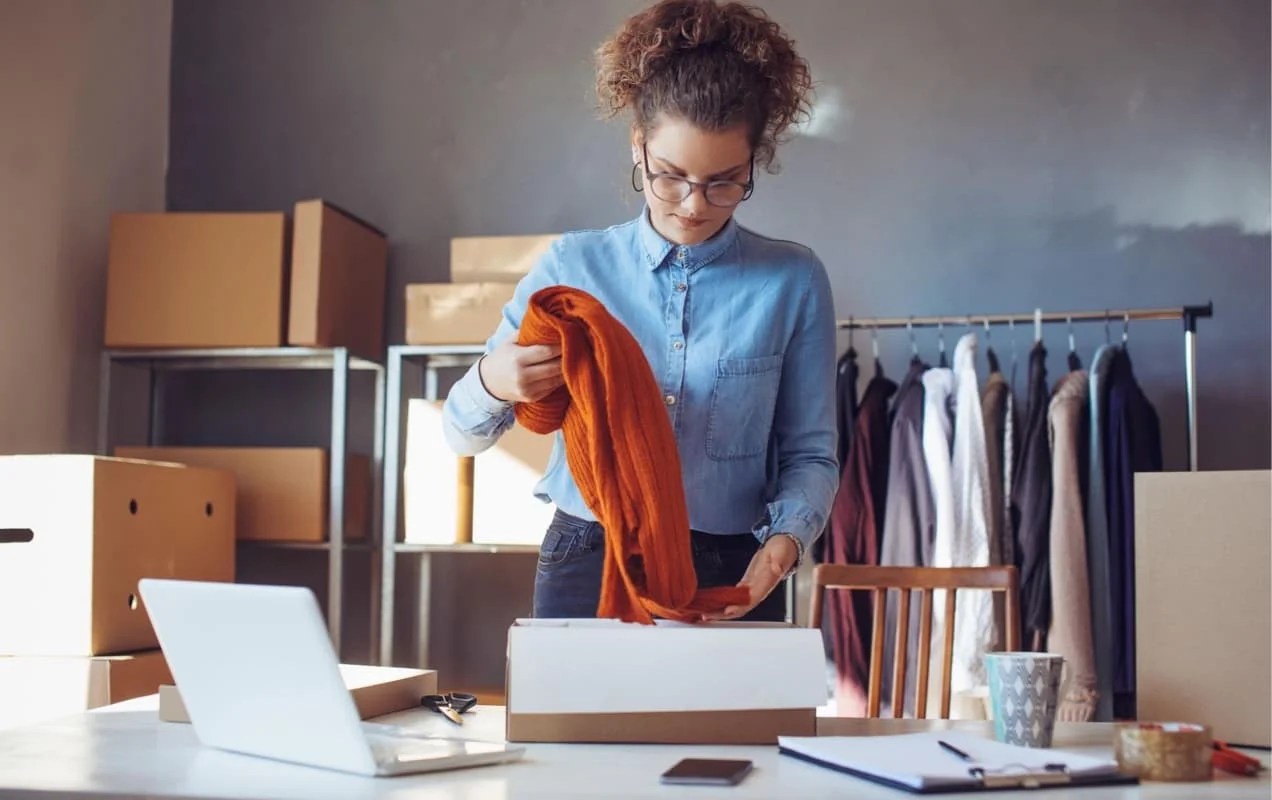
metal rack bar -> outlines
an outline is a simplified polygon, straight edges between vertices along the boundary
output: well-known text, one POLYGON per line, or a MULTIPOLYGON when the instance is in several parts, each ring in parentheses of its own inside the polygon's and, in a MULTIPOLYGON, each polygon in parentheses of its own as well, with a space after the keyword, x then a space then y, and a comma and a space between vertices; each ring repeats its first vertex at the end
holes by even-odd
POLYGON ((1047 312, 1040 311, 1006 314, 980 314, 943 316, 860 318, 854 317, 836 322, 837 328, 843 330, 867 330, 928 328, 949 325, 988 325, 1014 323, 1064 323, 1126 321, 1182 320, 1184 328, 1185 368, 1185 388, 1187 407, 1187 436, 1189 469, 1196 472, 1199 468, 1197 424, 1196 327, 1198 318, 1213 318, 1213 302, 1202 305, 1133 309, 1106 309, 1093 311, 1047 312))
POLYGON ((121 363, 146 363, 154 369, 169 370, 268 369, 332 369, 336 358, 347 358, 348 370, 380 370, 382 365, 374 361, 350 355, 346 348, 322 348, 282 347, 275 348, 112 349, 105 351, 105 359, 121 363))
POLYGON ((328 559, 328 582, 327 623, 333 647, 337 653, 341 653, 343 606, 343 587, 345 500, 345 482, 347 466, 349 352, 346 348, 335 348, 331 366, 332 378, 331 437, 329 455, 329 501, 328 524, 330 547, 328 559))

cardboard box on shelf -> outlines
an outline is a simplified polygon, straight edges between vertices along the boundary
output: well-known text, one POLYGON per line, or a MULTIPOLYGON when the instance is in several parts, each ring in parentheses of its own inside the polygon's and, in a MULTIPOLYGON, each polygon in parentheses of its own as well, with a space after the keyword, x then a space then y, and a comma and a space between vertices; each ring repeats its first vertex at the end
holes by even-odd
POLYGON ((1272 472, 1262 471, 1147 473, 1135 475, 1135 550, 1137 717, 1149 721, 1183 720, 1208 724, 1218 739, 1262 746, 1272 745, 1272 599, 1268 590, 1269 564, 1272 560, 1272 472))
POLYGON ((284 213, 120 213, 111 218, 106 295, 105 346, 116 348, 277 347, 285 342, 288 271, 289 220, 284 213))
POLYGON ((824 653, 820 631, 781 624, 737 623, 635 625, 609 620, 519 620, 509 631, 507 694, 507 739, 516 742, 596 742, 734 744, 775 744, 779 735, 815 736, 816 708, 827 700, 824 653))
MULTIPOLYGON (((122 457, 223 469, 234 473, 237 484, 237 504, 236 527, 238 540, 321 541, 328 540, 329 453, 321 448, 216 447, 116 447, 115 454, 122 457)), ((345 540, 366 539, 370 523, 372 469, 369 457, 355 454, 347 457, 345 480, 345 540)))
POLYGON ((235 496, 233 475, 228 471, 78 455, 0 456, 0 563, 0 643, 0 653, 9 655, 80 656, 135 652, 159 646, 137 589, 139 579, 146 577, 215 581, 233 581, 235 496))
POLYGON ((78 657, 0 656, 0 728, 15 727, 55 718, 154 693, 160 685, 173 680, 160 650, 112 656, 78 657))
POLYGON ((450 253, 451 257, 450 268, 451 280, 455 282, 515 282, 528 273, 548 250, 560 234, 540 235, 459 237, 451 239, 450 253))
POLYGON ((437 283, 433 284, 411 284, 406 287, 406 343, 414 345, 435 344, 483 344, 495 331, 500 321, 504 305, 512 299, 515 283, 437 283))
MULTIPOLYGON (((339 669, 346 686, 350 691, 361 718, 366 720, 399 711, 419 707, 422 696, 437 693, 437 671, 405 668, 340 664, 339 669)), ((159 688, 159 716, 162 721, 188 723, 190 718, 176 686, 166 685, 159 688)))
POLYGON ((408 405, 403 491, 404 541, 417 544, 454 544, 462 516, 470 512, 473 543, 539 545, 553 515, 553 507, 533 496, 533 489, 548 467, 554 437, 536 434, 514 424, 492 448, 474 457, 471 511, 462 503, 458 480, 460 458, 449 447, 443 435, 441 403, 414 398, 408 405))
POLYGON ((287 343, 294 346, 327 347, 348 347, 353 354, 377 361, 383 361, 385 295, 388 243, 384 233, 348 212, 322 200, 297 202, 294 212, 287 343))

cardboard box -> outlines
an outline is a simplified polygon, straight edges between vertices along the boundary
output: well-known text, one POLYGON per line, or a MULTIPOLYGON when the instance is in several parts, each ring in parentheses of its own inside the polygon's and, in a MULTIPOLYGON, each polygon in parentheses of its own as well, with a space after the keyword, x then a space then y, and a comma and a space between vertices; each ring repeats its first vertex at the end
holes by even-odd
POLYGON ((473 543, 539 545, 552 519, 554 507, 533 496, 534 487, 546 471, 555 437, 536 434, 514 424, 493 447, 473 458, 472 508, 466 507, 458 480, 460 459, 446 443, 442 426, 442 403, 413 398, 408 404, 407 429, 403 487, 404 541, 417 544, 454 544, 457 530, 470 529, 473 543))
POLYGON ((107 282, 105 345, 113 348, 281 346, 286 332, 288 220, 284 213, 130 213, 113 215, 111 222, 107 282))
POLYGON ((503 306, 513 298, 515 283, 439 283, 435 284, 414 284, 406 286, 406 343, 414 345, 431 344, 484 344, 501 322, 503 306))
POLYGON ((349 213, 321 200, 310 200, 295 204, 287 343, 294 346, 327 347, 348 347, 353 354, 381 362, 384 355, 384 320, 388 243, 384 233, 349 213))
MULTIPOLYGON (((366 720, 396 712, 419 707, 423 695, 437 693, 437 672, 432 670, 340 664, 339 668, 345 683, 351 693, 361 718, 366 720)), ((160 701, 159 716, 162 721, 188 723, 190 719, 176 686, 162 686, 159 690, 160 701)))
POLYGON ((0 532, 0 590, 0 653, 11 655, 98 655, 133 652, 159 647, 136 586, 145 577, 216 581, 234 580, 234 476, 226 471, 78 455, 0 456, 0 532))
POLYGON ((782 624, 739 623, 635 625, 609 620, 519 620, 510 628, 507 688, 508 740, 516 742, 607 742, 723 744, 775 744, 779 735, 815 736, 816 710, 829 697, 821 631, 782 624))
POLYGON ((154 693, 162 683, 171 683, 172 678, 161 652, 152 650, 133 654, 91 657, 46 657, 34 656, 0 657, 0 728, 15 727, 64 716, 154 693))
MULTIPOLYGON (((117 447, 114 454, 121 457, 187 464, 228 470, 234 474, 237 482, 236 538, 243 540, 323 541, 328 540, 329 455, 321 448, 207 447, 117 447)), ((372 469, 370 459, 362 455, 350 455, 347 460, 345 483, 345 540, 366 539, 370 524, 372 469)))
POLYGON ((450 249, 450 268, 451 280, 455 282, 507 282, 516 283, 536 265, 560 234, 540 235, 465 237, 452 238, 450 249))
POLYGON ((1269 565, 1272 561, 1272 471, 1143 473, 1135 476, 1135 534, 1137 718, 1147 721, 1185 721, 1211 725, 1217 739, 1254 745, 1272 746, 1272 597, 1269 593, 1269 565))

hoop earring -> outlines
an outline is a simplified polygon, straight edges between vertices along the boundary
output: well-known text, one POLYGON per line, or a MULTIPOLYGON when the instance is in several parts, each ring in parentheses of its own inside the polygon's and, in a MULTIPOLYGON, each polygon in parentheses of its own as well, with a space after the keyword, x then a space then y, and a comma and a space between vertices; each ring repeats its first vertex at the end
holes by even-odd
POLYGON ((638 193, 643 193, 643 188, 637 181, 638 170, 641 165, 639 162, 633 164, 631 175, 631 184, 634 191, 638 193))

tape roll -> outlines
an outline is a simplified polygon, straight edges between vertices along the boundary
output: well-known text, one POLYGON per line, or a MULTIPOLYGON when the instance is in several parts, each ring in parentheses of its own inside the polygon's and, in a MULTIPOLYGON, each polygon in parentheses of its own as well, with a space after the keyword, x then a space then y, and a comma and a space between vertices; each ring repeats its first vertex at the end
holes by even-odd
POLYGON ((1121 771, 1149 781, 1180 782, 1209 781, 1212 776, 1212 731, 1208 726, 1185 723, 1124 723, 1117 726, 1114 745, 1116 759, 1121 771))

